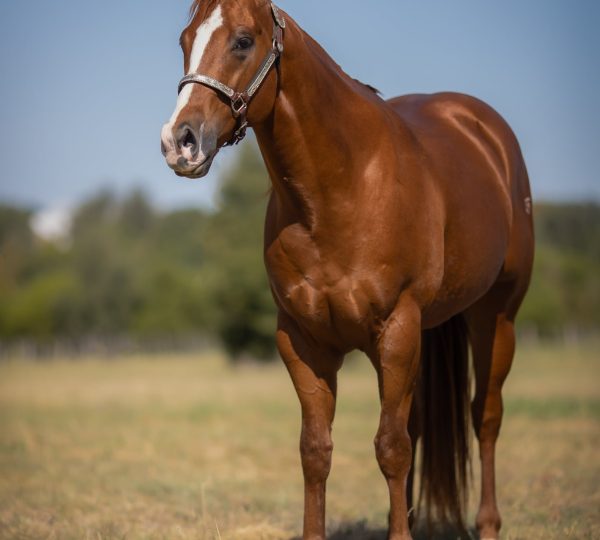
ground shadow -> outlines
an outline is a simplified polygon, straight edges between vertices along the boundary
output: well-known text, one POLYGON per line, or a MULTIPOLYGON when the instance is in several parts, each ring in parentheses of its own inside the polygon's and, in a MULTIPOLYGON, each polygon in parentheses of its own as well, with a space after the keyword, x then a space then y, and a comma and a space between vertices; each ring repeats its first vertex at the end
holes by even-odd
MULTIPOLYGON (((387 540, 387 529, 377 528, 379 529, 370 528, 364 520, 353 524, 344 524, 328 531, 327 538, 329 540, 387 540)), ((302 540, 302 537, 294 537, 289 540, 302 540)))
POLYGON ((431 534, 424 525, 420 527, 416 527, 412 532, 413 540, 479 540, 480 536, 475 528, 471 528, 466 531, 461 531, 460 529, 452 528, 448 528, 437 531, 433 534, 431 534))
MULTIPOLYGON (((352 524, 344 524, 329 532, 327 536, 328 540, 387 540, 387 529, 369 527, 366 522, 362 521, 352 524)), ((457 529, 446 529, 442 531, 437 531, 433 534, 424 527, 416 527, 412 532, 413 540, 464 540, 462 539, 476 540, 480 538, 475 529, 470 529, 467 533, 461 532, 457 529)), ((301 537, 295 537, 290 540, 301 540, 301 537)))
POLYGON ((375 529, 368 527, 365 522, 359 522, 357 523, 344 525, 333 531, 328 537, 329 540, 356 540, 360 539, 369 540, 387 540, 387 529, 375 529))

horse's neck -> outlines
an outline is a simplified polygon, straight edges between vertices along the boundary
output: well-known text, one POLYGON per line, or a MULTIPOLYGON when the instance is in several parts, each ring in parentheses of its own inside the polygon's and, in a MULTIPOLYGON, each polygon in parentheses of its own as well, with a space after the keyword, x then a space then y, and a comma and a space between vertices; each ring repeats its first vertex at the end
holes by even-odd
POLYGON ((358 161, 369 153, 370 137, 364 137, 386 129, 377 99, 366 90, 361 94, 357 83, 353 82, 321 48, 296 25, 292 23, 286 32, 284 53, 281 60, 279 76, 279 91, 273 112, 267 121, 254 128, 273 183, 273 188, 281 203, 297 212, 303 209, 307 220, 321 209, 329 209, 339 201, 350 202, 361 176, 356 172, 358 161))

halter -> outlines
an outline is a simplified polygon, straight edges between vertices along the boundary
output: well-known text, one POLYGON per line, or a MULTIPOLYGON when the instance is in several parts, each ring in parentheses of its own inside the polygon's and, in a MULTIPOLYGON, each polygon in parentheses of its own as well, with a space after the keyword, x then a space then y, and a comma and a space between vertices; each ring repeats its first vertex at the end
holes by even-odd
POLYGON ((273 29, 272 47, 254 76, 244 91, 237 92, 225 84, 209 76, 195 73, 187 75, 181 79, 178 89, 179 94, 187 84, 195 83, 203 85, 213 89, 227 97, 230 101, 233 116, 237 121, 237 127, 230 140, 222 146, 232 146, 239 143, 244 139, 248 125, 247 113, 250 102, 283 52, 283 31, 286 26, 285 20, 275 5, 271 2, 271 10, 274 22, 273 29))

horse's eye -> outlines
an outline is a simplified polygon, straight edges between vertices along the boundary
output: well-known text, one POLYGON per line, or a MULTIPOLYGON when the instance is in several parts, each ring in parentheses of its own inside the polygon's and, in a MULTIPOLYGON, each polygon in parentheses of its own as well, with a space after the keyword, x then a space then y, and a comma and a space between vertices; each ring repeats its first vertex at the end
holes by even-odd
POLYGON ((234 50, 246 50, 250 49, 253 45, 254 43, 251 37, 241 37, 236 40, 234 47, 234 50))

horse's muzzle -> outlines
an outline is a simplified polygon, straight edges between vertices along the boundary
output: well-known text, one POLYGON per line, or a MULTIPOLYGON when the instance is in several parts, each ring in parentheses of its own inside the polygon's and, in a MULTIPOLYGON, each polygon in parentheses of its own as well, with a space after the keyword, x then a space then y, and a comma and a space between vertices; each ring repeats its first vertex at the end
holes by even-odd
POLYGON ((216 143, 216 137, 202 133, 203 129, 197 129, 189 124, 185 123, 174 129, 167 123, 163 128, 161 134, 161 150, 166 160, 167 164, 178 176, 197 179, 205 176, 209 171, 218 149, 216 143))

